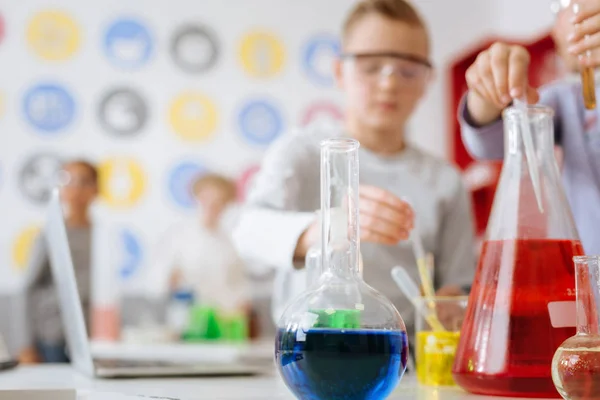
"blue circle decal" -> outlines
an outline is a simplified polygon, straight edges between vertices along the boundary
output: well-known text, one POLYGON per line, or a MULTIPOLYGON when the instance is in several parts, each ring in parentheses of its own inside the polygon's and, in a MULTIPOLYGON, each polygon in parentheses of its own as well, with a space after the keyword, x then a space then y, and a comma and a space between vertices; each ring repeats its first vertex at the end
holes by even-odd
POLYGON ((140 269, 143 259, 143 254, 142 247, 138 238, 129 229, 125 229, 120 232, 121 248, 121 252, 120 274, 123 279, 129 279, 140 269))
POLYGON ((304 49, 302 59, 305 72, 310 80, 316 84, 324 86, 333 86, 335 82, 333 75, 333 63, 336 57, 338 57, 341 51, 340 41, 336 36, 323 34, 314 37, 309 40, 304 49))
POLYGON ((54 133, 65 128, 73 121, 75 112, 75 103, 73 98, 66 89, 55 84, 40 84, 30 89, 25 95, 23 103, 23 110, 25 117, 29 123, 39 130, 48 133, 54 133))
POLYGON ((106 54, 109 60, 117 67, 128 69, 132 69, 140 67, 148 61, 152 54, 153 48, 152 38, 148 29, 139 21, 132 19, 121 19, 114 22, 108 29, 105 36, 104 45, 106 54))
POLYGON ((178 206, 189 209, 190 208, 194 208, 196 203, 193 194, 193 190, 192 186, 195 179, 208 171, 205 167, 198 163, 190 161, 184 161, 174 167, 169 175, 168 182, 168 189, 172 199, 178 206))
POLYGON ((238 118, 239 129, 243 137, 252 144, 263 146, 269 144, 281 134, 283 129, 283 122, 281 113, 277 107, 269 101, 262 100, 248 102, 243 106, 238 118))

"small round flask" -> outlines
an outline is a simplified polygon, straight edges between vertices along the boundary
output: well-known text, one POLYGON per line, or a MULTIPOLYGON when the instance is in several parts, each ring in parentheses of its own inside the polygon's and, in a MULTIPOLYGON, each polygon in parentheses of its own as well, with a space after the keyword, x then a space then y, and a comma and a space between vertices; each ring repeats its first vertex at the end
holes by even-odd
POLYGON ((384 399, 393 391, 405 372, 408 354, 407 334, 403 320, 393 304, 385 297, 363 281, 359 250, 358 173, 358 141, 350 139, 328 139, 321 144, 321 173, 322 273, 317 282, 291 302, 279 320, 275 346, 276 363, 280 374, 287 386, 298 399, 384 399))
MULTIPOLYGON (((573 258, 576 270, 576 314, 577 334, 563 342, 557 350, 552 360, 552 378, 558 392, 565 400, 600 400, 600 261, 600 256, 579 256, 573 258)), ((566 312, 562 317, 567 319, 575 314, 566 312)))

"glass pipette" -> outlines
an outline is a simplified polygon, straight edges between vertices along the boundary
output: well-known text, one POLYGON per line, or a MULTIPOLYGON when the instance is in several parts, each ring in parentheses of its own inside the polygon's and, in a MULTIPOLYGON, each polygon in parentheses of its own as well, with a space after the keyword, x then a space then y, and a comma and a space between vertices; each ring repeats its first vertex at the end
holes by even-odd
POLYGON ((437 317, 437 314, 429 306, 425 308, 415 300, 421 296, 418 287, 414 281, 402 266, 397 266, 392 269, 391 275, 397 285, 410 302, 412 303, 418 313, 424 318, 434 331, 445 331, 445 329, 437 317))
POLYGON ((531 132, 529 122, 528 110, 525 102, 519 99, 514 99, 514 104, 517 109, 521 111, 523 115, 520 119, 521 130, 528 167, 539 211, 542 213, 544 212, 543 208, 539 173, 536 155, 531 132))
MULTIPOLYGON (((429 309, 435 317, 435 302, 432 300, 435 295, 434 287, 431 278, 427 264, 427 256, 424 250, 423 246, 417 227, 414 227, 411 236, 411 241, 412 243, 422 287, 424 293, 424 297, 430 301, 427 301, 429 309)), ((444 330, 442 324, 438 321, 437 317, 432 320, 431 325, 434 330, 444 330)))

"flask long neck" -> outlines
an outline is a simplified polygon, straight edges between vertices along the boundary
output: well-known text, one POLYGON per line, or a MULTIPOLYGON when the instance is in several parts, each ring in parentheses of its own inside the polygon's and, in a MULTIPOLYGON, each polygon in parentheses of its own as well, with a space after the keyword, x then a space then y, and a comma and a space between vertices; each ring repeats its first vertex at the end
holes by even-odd
POLYGON ((359 177, 358 154, 359 143, 352 139, 331 139, 323 142, 321 149, 321 173, 322 263, 323 271, 342 277, 349 277, 360 275, 359 248, 359 234, 358 181, 359 177))
POLYGON ((583 256, 581 257, 576 257, 575 265, 576 269, 577 322, 577 334, 600 335, 600 264, 598 256, 583 256))

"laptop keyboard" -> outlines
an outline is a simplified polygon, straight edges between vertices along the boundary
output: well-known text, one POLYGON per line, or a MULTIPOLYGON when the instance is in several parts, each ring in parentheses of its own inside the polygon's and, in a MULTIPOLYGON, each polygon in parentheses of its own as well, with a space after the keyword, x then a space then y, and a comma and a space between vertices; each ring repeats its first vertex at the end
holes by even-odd
POLYGON ((93 361, 97 367, 110 369, 133 368, 151 368, 173 366, 173 363, 156 361, 128 360, 120 360, 101 359, 93 361))

